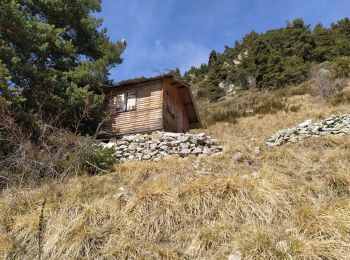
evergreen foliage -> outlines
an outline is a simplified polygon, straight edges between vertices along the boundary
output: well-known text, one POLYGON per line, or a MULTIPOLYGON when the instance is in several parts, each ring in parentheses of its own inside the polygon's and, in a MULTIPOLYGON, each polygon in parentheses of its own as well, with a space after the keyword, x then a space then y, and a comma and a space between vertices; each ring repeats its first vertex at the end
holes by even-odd
POLYGON ((79 131, 83 133, 89 133, 93 132, 97 122, 102 115, 102 87, 108 83, 108 71, 113 67, 122 62, 121 55, 126 46, 125 42, 112 43, 106 35, 106 29, 101 29, 101 20, 93 17, 91 13, 100 11, 101 0, 62 0, 58 1, 34 0, 0 0, 0 97, 6 100, 18 122, 35 132, 36 126, 41 122, 51 122, 55 121, 55 125, 72 129, 76 128, 79 122, 79 131))
POLYGON ((185 73, 184 78, 194 84, 199 84, 199 96, 207 97, 211 100, 215 100, 225 94, 218 86, 220 82, 227 82, 232 83, 239 87, 244 88, 256 87, 260 89, 278 89, 283 88, 289 85, 297 84, 305 80, 311 64, 327 61, 336 61, 339 66, 339 74, 346 75, 347 61, 350 55, 350 18, 345 18, 333 24, 328 29, 319 24, 312 30, 310 25, 306 25, 302 19, 297 19, 292 22, 287 22, 285 27, 268 31, 264 33, 260 33, 252 32, 244 36, 240 42, 235 42, 233 47, 225 46, 224 53, 219 53, 213 50, 210 54, 208 64, 203 64, 198 68, 193 67, 185 73))

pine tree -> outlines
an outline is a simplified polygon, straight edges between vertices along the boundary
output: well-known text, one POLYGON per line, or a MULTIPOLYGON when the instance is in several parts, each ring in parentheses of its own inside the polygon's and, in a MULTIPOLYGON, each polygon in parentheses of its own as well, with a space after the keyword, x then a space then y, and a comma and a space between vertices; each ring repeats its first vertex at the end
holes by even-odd
POLYGON ((209 60, 208 64, 210 65, 214 65, 216 63, 217 59, 217 54, 215 50, 212 50, 209 56, 209 60))
POLYGON ((318 63, 326 61, 332 61, 339 65, 337 69, 340 75, 348 75, 348 68, 350 52, 350 18, 345 18, 335 23, 333 23, 330 28, 325 28, 319 23, 312 31, 310 25, 305 24, 302 19, 297 19, 291 22, 287 22, 286 27, 270 30, 259 34, 253 31, 244 36, 240 42, 236 41, 233 47, 225 46, 224 53, 218 53, 215 50, 211 51, 208 63, 203 65, 198 69, 194 68, 184 74, 186 77, 190 74, 196 76, 191 78, 192 82, 199 83, 201 93, 207 94, 207 98, 215 100, 218 97, 223 94, 218 86, 221 81, 228 81, 240 87, 246 88, 250 87, 249 79, 254 78, 257 87, 261 89, 265 88, 272 89, 281 88, 302 82, 305 78, 312 63, 318 63))
POLYGON ((55 1, 33 0, 0 0, 0 94, 11 107, 18 120, 22 123, 28 122, 29 125, 36 125, 40 119, 45 121, 55 119, 64 127, 73 127, 81 116, 82 110, 90 108, 81 121, 81 131, 86 132, 92 131, 97 120, 102 113, 102 98, 101 94, 103 86, 108 83, 108 71, 113 67, 122 62, 121 55, 126 46, 125 42, 112 43, 106 35, 106 29, 101 29, 101 20, 93 17, 91 12, 100 12, 101 0, 67 0, 55 1))

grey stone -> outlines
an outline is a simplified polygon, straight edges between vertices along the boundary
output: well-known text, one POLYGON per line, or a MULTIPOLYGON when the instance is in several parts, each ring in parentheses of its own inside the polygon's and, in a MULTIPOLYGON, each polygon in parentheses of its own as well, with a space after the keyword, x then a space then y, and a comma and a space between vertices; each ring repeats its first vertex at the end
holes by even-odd
MULTIPOLYGON (((222 147, 219 145, 217 140, 212 138, 204 133, 195 134, 187 133, 173 133, 155 132, 151 134, 138 134, 125 136, 118 140, 109 141, 118 145, 115 146, 109 145, 114 147, 116 157, 118 162, 148 160, 153 160, 172 155, 179 155, 183 158, 193 154, 199 156, 204 155, 208 155, 222 151, 222 147)), ((100 144, 104 147, 108 146, 105 144, 100 144)))
POLYGON ((237 161, 242 159, 243 157, 243 153, 239 151, 233 154, 233 159, 237 160, 237 161))
POLYGON ((121 186, 121 188, 120 186, 117 190, 117 192, 113 197, 120 199, 121 198, 126 198, 126 190, 125 188, 121 186))
POLYGON ((258 171, 253 171, 252 174, 253 177, 256 177, 260 176, 260 172, 258 171))
POLYGON ((312 120, 310 119, 307 120, 298 125, 299 128, 303 128, 309 126, 312 122, 312 120))
POLYGON ((118 145, 114 142, 109 142, 107 143, 102 143, 101 146, 105 148, 116 148, 114 147, 118 145))
POLYGON ((313 123, 310 119, 305 121, 297 126, 296 128, 282 129, 275 134, 271 136, 272 137, 265 143, 269 146, 277 146, 287 142, 297 142, 302 140, 305 138, 312 136, 340 135, 350 134, 350 126, 349 128, 350 120, 350 114, 336 116, 334 115, 318 123, 313 123))
POLYGON ((128 143, 128 142, 120 140, 119 140, 115 143, 119 146, 120 145, 127 145, 128 143))
POLYGON ((137 148, 137 144, 135 143, 130 143, 130 145, 128 147, 129 150, 136 150, 137 148))
POLYGON ((164 156, 164 157, 170 155, 168 153, 164 151, 160 151, 159 154, 159 155, 164 156))
POLYGON ((146 154, 142 156, 142 160, 150 160, 151 159, 151 155, 147 154, 146 154))
POLYGON ((186 149, 190 147, 190 144, 188 143, 180 143, 180 147, 183 149, 186 149))
POLYGON ((255 147, 252 152, 253 155, 258 156, 261 152, 260 147, 255 147))
POLYGON ((135 159, 140 161, 142 158, 143 154, 141 153, 136 153, 135 155, 135 159))
POLYGON ((179 136, 178 139, 180 142, 187 142, 189 140, 189 136, 179 136))
POLYGON ((242 255, 240 251, 235 251, 235 252, 231 254, 228 256, 228 260, 240 260, 242 259, 242 255))
POLYGON ((167 132, 162 135, 165 137, 177 138, 180 134, 181 133, 177 133, 167 132))
POLYGON ((202 151, 202 148, 198 147, 196 148, 192 151, 192 153, 197 155, 198 154, 202 153, 203 149, 202 151))
POLYGON ((160 146, 159 149, 162 150, 167 150, 168 148, 168 146, 162 145, 164 146, 160 146))
POLYGON ((150 150, 154 151, 157 147, 157 144, 156 143, 152 143, 151 145, 150 143, 150 150))
POLYGON ((137 137, 134 135, 126 135, 124 136, 123 136, 121 140, 123 141, 127 141, 130 142, 135 141, 137 137))
POLYGON ((203 149, 202 153, 205 154, 209 154, 210 153, 210 149, 206 146, 204 146, 203 149))
POLYGON ((284 240, 280 241, 278 241, 275 245, 275 246, 277 250, 277 251, 285 253, 287 253, 287 252, 289 249, 287 242, 284 240))
POLYGON ((143 153, 147 155, 152 153, 152 151, 148 149, 144 149, 146 150, 143 150, 143 153))
POLYGON ((181 155, 187 155, 191 153, 191 150, 189 149, 182 149, 180 152, 181 155))

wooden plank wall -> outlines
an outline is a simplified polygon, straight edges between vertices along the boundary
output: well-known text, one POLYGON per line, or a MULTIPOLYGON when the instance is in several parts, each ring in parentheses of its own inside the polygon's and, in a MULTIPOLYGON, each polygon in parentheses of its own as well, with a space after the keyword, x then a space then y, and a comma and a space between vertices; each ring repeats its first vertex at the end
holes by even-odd
POLYGON ((164 129, 165 131, 176 132, 187 132, 189 129, 189 121, 179 94, 177 88, 171 85, 169 81, 165 81, 164 83, 163 100, 164 100, 163 105, 163 123, 164 129), (175 101, 175 117, 172 116, 169 112, 167 108, 167 104, 169 103, 167 92, 175 101), (183 110, 183 117, 181 122, 179 122, 179 118, 180 110, 183 110))
POLYGON ((112 114, 110 121, 106 123, 105 129, 109 132, 111 132, 117 135, 132 133, 153 131, 162 129, 162 103, 163 96, 162 85, 162 81, 157 82, 153 82, 149 84, 136 85, 132 86, 124 86, 114 89, 108 97, 108 111, 112 112, 116 104, 113 104, 114 96, 129 91, 136 91, 136 110, 117 113, 112 114))

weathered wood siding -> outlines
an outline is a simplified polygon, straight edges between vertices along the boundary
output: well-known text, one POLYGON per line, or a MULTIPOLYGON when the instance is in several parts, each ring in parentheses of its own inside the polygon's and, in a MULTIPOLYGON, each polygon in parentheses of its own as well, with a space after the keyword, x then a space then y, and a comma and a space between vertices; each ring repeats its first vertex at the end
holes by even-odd
POLYGON ((163 98, 164 102, 163 103, 163 126, 165 131, 176 132, 187 132, 189 129, 189 121, 182 102, 179 94, 177 88, 171 85, 169 81, 165 81, 164 83, 163 98), (171 101, 169 98, 174 100, 175 106, 174 117, 168 110, 168 106, 171 101))
POLYGON ((111 133, 118 135, 132 133, 153 131, 162 129, 162 103, 163 96, 162 85, 162 81, 147 84, 128 86, 123 86, 119 88, 116 88, 109 93, 107 108, 112 115, 110 120, 105 125, 105 130, 111 133), (114 101, 114 97, 118 95, 131 91, 136 91, 136 110, 117 113, 113 113, 115 106, 114 101))

